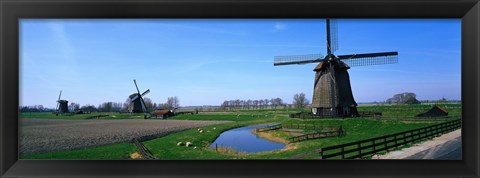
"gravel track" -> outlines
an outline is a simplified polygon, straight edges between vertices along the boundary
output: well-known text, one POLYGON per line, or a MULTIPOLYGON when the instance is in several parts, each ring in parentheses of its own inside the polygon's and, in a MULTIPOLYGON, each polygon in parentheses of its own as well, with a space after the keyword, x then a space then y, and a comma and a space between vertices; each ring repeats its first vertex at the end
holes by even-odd
POLYGON ((20 119, 19 140, 19 152, 22 154, 41 153, 70 150, 94 147, 104 145, 129 142, 134 138, 149 139, 164 136, 168 134, 202 126, 226 123, 232 121, 196 121, 174 120, 143 120, 135 119, 113 120, 66 120, 44 119, 20 119))
MULTIPOLYGON (((448 133, 447 133, 424 142, 418 143, 413 146, 399 150, 390 152, 386 153, 388 154, 380 155, 375 155, 371 158, 374 159, 415 159, 412 156, 421 152, 429 150, 433 151, 437 151, 439 150, 434 148, 442 145, 450 141, 452 141, 456 139, 460 139, 460 143, 459 143, 461 146, 461 129, 459 129, 448 133)), ((418 159, 425 159, 423 158, 415 158, 418 159)), ((431 158, 424 158, 427 159, 433 159, 431 158)))

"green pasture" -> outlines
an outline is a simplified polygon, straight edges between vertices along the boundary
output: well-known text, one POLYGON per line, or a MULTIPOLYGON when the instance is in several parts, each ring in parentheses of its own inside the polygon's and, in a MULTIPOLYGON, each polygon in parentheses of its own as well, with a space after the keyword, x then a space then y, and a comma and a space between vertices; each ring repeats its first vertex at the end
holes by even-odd
POLYGON ((383 117, 413 117, 419 114, 426 112, 432 108, 433 106, 437 105, 447 110, 449 114, 449 116, 455 117, 456 116, 461 116, 461 104, 435 104, 431 103, 433 104, 427 104, 405 105, 378 105, 358 106, 357 108, 359 112, 365 111, 382 112, 383 117))
POLYGON ((122 144, 117 144, 92 148, 68 151, 57 152, 37 154, 20 155, 19 158, 22 159, 87 159, 106 160, 130 159, 129 155, 137 151, 136 145, 129 143, 120 143, 122 144))
MULTIPOLYGON (((402 121, 402 119, 391 119, 393 117, 397 117, 401 118, 408 117, 412 118, 416 115, 429 110, 431 105, 415 105, 397 106, 359 106, 358 111, 371 111, 382 112, 383 116, 388 116, 390 119, 359 118, 329 119, 301 120, 288 118, 288 114, 295 113, 303 110, 269 109, 260 111, 256 110, 223 111, 207 112, 201 112, 195 115, 186 114, 167 118, 173 120, 227 120, 236 122, 203 127, 204 132, 200 133, 197 128, 175 133, 162 137, 142 142, 153 155, 160 159, 171 160, 214 159, 283 159, 287 158, 324 147, 361 140, 423 127, 444 121, 444 119, 439 119, 412 121, 402 121), (336 125, 341 125, 347 132, 346 136, 320 139, 294 143, 288 145, 289 150, 282 150, 250 154, 242 153, 238 153, 234 150, 230 149, 228 154, 223 151, 216 151, 208 146, 223 132, 233 128, 251 125, 261 124, 263 123, 278 123, 336 125), (177 142, 190 142, 194 145, 190 147, 182 146, 177 146, 177 142)), ((78 150, 39 154, 25 155, 20 155, 20 159, 130 159, 128 155, 132 154, 136 151, 136 147, 131 143, 125 143, 78 150)), ((441 107, 446 108, 450 116, 461 116, 461 104, 449 104, 441 107)), ((45 118, 52 117, 44 113, 37 114, 21 114, 22 117, 31 118, 45 118)), ((290 136, 281 131, 266 131, 270 134, 276 137, 286 139, 290 136)), ((132 115, 127 114, 121 115, 116 117, 108 117, 100 119, 119 119, 132 118, 132 115)), ((82 119, 86 116, 65 116, 66 117, 57 119, 82 119)), ((140 118, 143 118, 143 114, 139 114, 140 118)))

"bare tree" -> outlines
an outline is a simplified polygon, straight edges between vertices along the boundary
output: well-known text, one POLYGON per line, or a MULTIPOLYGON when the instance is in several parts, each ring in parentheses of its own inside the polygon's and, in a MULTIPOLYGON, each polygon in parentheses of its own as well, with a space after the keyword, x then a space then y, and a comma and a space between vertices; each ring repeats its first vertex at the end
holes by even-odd
POLYGON ((179 107, 179 100, 177 96, 173 96, 175 97, 169 97, 167 98, 166 109, 174 109, 179 107))
POLYGON ((144 98, 143 99, 146 107, 150 110, 153 108, 154 108, 154 106, 152 100, 149 98, 146 97, 144 98))
POLYGON ((88 113, 97 111, 97 108, 95 106, 91 105, 85 105, 81 107, 81 110, 85 112, 89 112, 88 113))
POLYGON ((264 104, 265 108, 268 108, 270 101, 269 99, 264 99, 263 102, 264 100, 264 104))
POLYGON ((309 100, 305 98, 305 94, 303 93, 299 93, 301 94, 295 94, 293 100, 293 105, 297 108, 304 108, 309 104, 309 100))
POLYGON ((79 109, 80 107, 80 105, 78 103, 72 102, 69 104, 69 110, 71 111, 75 111, 79 109))
POLYGON ((98 106, 98 110, 102 112, 110 112, 112 109, 112 102, 105 102, 103 103, 98 106))
POLYGON ((277 107, 278 106, 282 106, 283 104, 283 102, 281 98, 272 98, 274 99, 270 99, 272 100, 270 101, 272 105, 274 108, 275 110, 277 107))
POLYGON ((226 99, 221 105, 221 107, 225 110, 227 110, 229 107, 229 103, 226 99))
POLYGON ((254 102, 250 99, 246 101, 247 108, 250 109, 252 107, 253 103, 254 102))

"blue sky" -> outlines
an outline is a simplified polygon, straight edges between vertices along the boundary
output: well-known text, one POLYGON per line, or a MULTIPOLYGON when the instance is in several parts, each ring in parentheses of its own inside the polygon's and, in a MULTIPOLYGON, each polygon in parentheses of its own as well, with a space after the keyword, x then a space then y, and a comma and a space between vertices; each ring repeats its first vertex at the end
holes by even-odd
MULTIPOLYGON (((128 96, 136 91, 133 80, 136 79, 141 91, 151 90, 147 97, 158 103, 164 103, 169 96, 179 96, 181 106, 202 105, 220 105, 224 100, 239 99, 267 99, 279 97, 290 104, 295 93, 304 92, 311 100, 313 85, 315 64, 280 66, 273 66, 273 56, 326 53, 325 19, 298 20, 288 19, 214 19, 110 20, 67 20, 23 19, 20 23, 20 105, 43 105, 51 108, 55 107, 59 91, 63 90, 62 98, 82 105, 89 104, 97 105, 105 101, 124 102, 128 96)), ((460 19, 425 19, 411 20, 393 19, 338 19, 339 48, 335 55, 395 51, 399 51, 399 64, 353 67, 349 71, 353 93, 357 102, 383 101, 397 93, 408 92, 416 93, 418 99, 461 99, 461 37, 460 19)))

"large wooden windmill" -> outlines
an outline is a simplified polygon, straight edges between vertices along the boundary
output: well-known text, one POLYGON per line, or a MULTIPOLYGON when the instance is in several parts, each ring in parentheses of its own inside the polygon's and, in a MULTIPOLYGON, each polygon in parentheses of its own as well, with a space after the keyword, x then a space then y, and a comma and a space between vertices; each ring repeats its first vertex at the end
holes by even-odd
POLYGON ((143 97, 144 96, 150 92, 150 90, 149 89, 144 92, 141 95, 137 85, 136 80, 134 80, 134 83, 136 87, 137 93, 135 93, 129 96, 130 100, 130 101, 133 105, 132 113, 148 113, 148 109, 146 105, 145 104, 143 97))
POLYGON ((56 110, 57 116, 60 112, 60 114, 67 113, 68 111, 68 101, 66 100, 61 100, 61 96, 62 92, 61 90, 59 96, 57 100, 57 105, 56 110))
POLYGON ((324 117, 335 117, 358 116, 358 112, 356 108, 357 104, 354 99, 353 96, 350 83, 349 75, 347 71, 350 67, 357 66, 388 64, 393 64, 398 62, 398 52, 391 52, 373 53, 359 54, 341 55, 335 56, 334 53, 338 48, 337 26, 335 20, 326 19, 327 49, 327 55, 325 56, 318 54, 305 55, 283 56, 274 56, 274 66, 298 64, 319 63, 314 69, 315 73, 313 98, 312 101, 312 114, 324 117))

